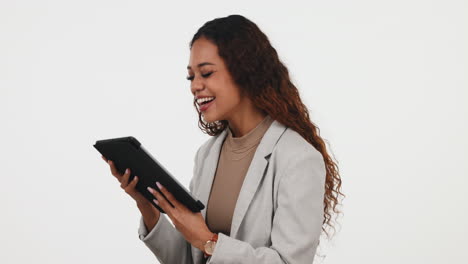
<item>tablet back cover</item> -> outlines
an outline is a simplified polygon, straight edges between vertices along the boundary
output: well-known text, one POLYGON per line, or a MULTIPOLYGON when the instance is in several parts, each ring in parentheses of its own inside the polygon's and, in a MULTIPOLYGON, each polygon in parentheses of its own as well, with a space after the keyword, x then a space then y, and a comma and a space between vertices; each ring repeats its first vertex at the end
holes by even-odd
POLYGON ((198 212, 206 207, 200 201, 193 198, 188 190, 161 165, 150 153, 145 150, 141 144, 135 137, 125 137, 102 140, 98 140, 94 146, 104 157, 113 161, 118 172, 123 174, 126 168, 130 168, 131 172, 129 179, 130 182, 136 174, 139 180, 136 186, 137 190, 158 209, 163 213, 165 211, 153 202, 154 196, 146 189, 149 186, 158 191, 160 191, 154 182, 158 181, 169 190, 178 201, 182 203, 193 212, 198 212))

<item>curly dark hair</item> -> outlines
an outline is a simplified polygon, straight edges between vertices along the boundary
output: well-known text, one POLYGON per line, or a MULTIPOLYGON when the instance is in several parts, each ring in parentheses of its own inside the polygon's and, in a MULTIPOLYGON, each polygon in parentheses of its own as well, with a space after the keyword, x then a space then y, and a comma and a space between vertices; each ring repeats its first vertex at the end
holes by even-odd
MULTIPOLYGON (((217 45, 218 49, 218 54, 224 61, 234 81, 241 89, 240 93, 249 97, 257 108, 274 119, 297 132, 322 154, 326 169, 325 193, 324 202, 324 219, 321 230, 329 237, 325 227, 327 225, 335 229, 331 223, 332 213, 341 213, 336 209, 339 195, 344 195, 341 191, 341 181, 337 164, 332 160, 331 156, 327 153, 326 144, 319 134, 320 130, 310 119, 308 109, 301 101, 298 90, 295 85, 291 82, 288 70, 280 60, 276 51, 272 46, 266 36, 255 23, 240 15, 230 15, 226 17, 217 18, 207 22, 196 32, 189 44, 190 50, 196 40, 203 37, 217 45)), ((203 132, 211 136, 219 135, 228 125, 228 120, 220 120, 210 123, 205 123, 194 99, 194 106, 199 115, 198 125, 203 132)))

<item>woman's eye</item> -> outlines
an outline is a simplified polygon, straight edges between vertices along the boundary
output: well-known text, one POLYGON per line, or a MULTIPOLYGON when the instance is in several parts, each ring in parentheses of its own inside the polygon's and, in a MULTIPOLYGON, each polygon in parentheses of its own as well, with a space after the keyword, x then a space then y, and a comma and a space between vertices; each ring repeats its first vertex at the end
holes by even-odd
MULTIPOLYGON (((210 76, 213 72, 209 72, 211 73, 203 74, 201 75, 205 78, 210 76)), ((192 81, 194 78, 194 76, 187 76, 186 79, 192 81)))
POLYGON ((207 77, 211 75, 213 73, 211 72, 203 75, 202 76, 206 78, 207 77))

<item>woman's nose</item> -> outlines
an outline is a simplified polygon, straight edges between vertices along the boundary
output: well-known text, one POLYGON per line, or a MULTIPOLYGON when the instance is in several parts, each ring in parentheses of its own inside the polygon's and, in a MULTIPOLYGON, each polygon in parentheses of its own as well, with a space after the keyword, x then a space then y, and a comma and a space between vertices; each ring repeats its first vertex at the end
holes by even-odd
POLYGON ((191 89, 193 94, 196 94, 197 91, 203 90, 204 86, 204 84, 199 80, 196 79, 198 78, 194 78, 193 82, 192 80, 191 89))

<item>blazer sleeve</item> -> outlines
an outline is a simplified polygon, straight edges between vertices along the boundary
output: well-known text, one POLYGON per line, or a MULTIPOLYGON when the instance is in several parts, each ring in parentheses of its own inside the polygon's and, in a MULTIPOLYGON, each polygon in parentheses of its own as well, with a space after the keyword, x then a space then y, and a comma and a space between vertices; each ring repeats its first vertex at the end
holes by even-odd
MULTIPOLYGON (((159 261, 161 263, 176 263, 187 264, 192 263, 191 244, 188 243, 182 235, 170 222, 164 214, 161 214, 157 223, 149 233, 144 223, 142 215, 140 218, 140 224, 138 231, 140 240, 149 248, 159 261)), ((193 186, 194 178, 197 172, 198 154, 200 151, 200 147, 195 156, 195 162, 193 170, 193 176, 190 182, 189 189, 192 194, 193 191, 193 186)))
POLYGON ((216 247, 212 255, 208 260, 207 264, 249 263, 287 264, 312 263, 319 243, 323 218, 323 203, 324 199, 326 170, 322 156, 317 150, 309 148, 296 154, 287 162, 287 166, 279 170, 279 185, 277 193, 277 207, 273 219, 271 234, 271 246, 254 248, 248 243, 219 233, 216 247))

